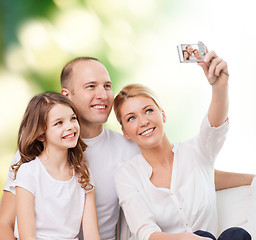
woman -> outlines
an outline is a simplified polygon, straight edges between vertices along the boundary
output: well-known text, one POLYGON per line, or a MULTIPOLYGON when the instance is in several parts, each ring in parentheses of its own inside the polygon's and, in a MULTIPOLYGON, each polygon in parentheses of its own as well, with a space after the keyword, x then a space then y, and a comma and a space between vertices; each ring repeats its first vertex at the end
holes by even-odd
POLYGON ((181 51, 183 52, 183 59, 186 60, 184 61, 189 60, 189 53, 185 50, 181 51))
POLYGON ((201 60, 201 57, 198 49, 194 49, 193 52, 193 53, 197 60, 201 60))
MULTIPOLYGON (((202 67, 207 78, 212 87, 212 100, 207 115, 204 119, 199 134, 193 139, 180 144, 174 144, 169 142, 164 131, 163 125, 166 121, 165 113, 160 107, 152 92, 144 86, 138 85, 127 85, 115 98, 114 107, 117 119, 121 124, 123 133, 126 138, 135 141, 141 150, 141 154, 122 164, 117 170, 115 178, 117 192, 119 197, 120 204, 124 211, 127 222, 134 238, 140 240, 148 239, 152 240, 157 239, 215 239, 214 235, 217 230, 217 221, 214 182, 214 161, 223 144, 228 127, 228 71, 226 62, 221 59, 213 52, 209 52, 205 57, 204 62, 197 63, 202 67)), ((232 228, 223 232, 222 239, 251 239, 249 234, 241 228, 232 228)))

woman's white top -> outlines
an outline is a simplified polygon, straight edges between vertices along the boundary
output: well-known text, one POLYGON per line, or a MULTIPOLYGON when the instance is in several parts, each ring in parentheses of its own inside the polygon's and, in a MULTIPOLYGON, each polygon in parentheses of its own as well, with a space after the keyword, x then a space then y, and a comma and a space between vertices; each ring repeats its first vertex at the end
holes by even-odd
MULTIPOLYGON (((47 171, 41 162, 39 158, 37 158, 27 163, 22 164, 18 171, 16 179, 12 185, 13 188, 17 186, 24 188, 33 194, 35 199, 36 234, 36 240, 69 240, 77 239, 76 237, 80 229, 84 206, 85 194, 90 191, 85 191, 78 182, 78 176, 74 174, 70 180, 64 181, 55 180, 47 171)), ((15 224, 15 237, 18 238, 17 221, 15 224)))
POLYGON ((172 175, 170 189, 156 187, 151 183, 150 179, 152 172, 151 167, 141 154, 138 155, 131 160, 121 163, 115 175, 115 182, 120 204, 124 212, 128 224, 134 239, 147 240, 153 232, 179 233, 186 232, 193 232, 200 229, 216 234, 217 230, 217 218, 216 201, 214 181, 214 164, 216 156, 220 150, 224 142, 226 133, 228 130, 228 121, 216 128, 210 126, 207 116, 205 117, 200 128, 200 133, 194 138, 181 144, 175 144, 173 149, 174 157, 172 175))

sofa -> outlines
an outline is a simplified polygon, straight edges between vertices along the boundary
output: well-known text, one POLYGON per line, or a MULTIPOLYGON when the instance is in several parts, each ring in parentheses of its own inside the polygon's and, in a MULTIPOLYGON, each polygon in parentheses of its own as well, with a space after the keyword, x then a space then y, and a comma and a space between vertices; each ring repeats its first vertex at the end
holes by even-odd
MULTIPOLYGON (((251 185, 252 186, 246 186, 238 187, 217 191, 217 198, 218 224, 218 235, 224 230, 230 227, 237 226, 245 228, 251 235, 252 239, 256 240, 256 179, 255 177, 251 185)), ((121 212, 118 226, 117 227, 117 240, 128 240, 130 237, 130 232, 125 220, 123 213, 121 212)))

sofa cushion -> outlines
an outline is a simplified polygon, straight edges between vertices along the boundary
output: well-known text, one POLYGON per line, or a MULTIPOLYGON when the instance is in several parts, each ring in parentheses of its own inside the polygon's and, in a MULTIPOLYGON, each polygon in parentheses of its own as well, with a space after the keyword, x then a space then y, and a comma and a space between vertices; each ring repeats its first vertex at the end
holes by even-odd
POLYGON ((219 234, 224 230, 230 227, 237 226, 244 227, 247 223, 247 219, 249 211, 251 207, 251 198, 252 200, 251 186, 243 186, 241 187, 237 187, 223 190, 217 191, 217 197, 218 223, 218 230, 219 234))

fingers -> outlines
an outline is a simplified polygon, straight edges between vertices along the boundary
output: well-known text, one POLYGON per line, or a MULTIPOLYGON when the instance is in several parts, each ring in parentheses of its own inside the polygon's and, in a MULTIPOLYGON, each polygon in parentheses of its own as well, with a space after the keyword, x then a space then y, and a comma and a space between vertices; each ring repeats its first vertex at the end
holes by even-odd
MULTIPOLYGON (((206 45, 205 44, 206 53, 208 53, 208 49, 206 45)), ((203 42, 202 41, 198 41, 199 44, 203 44, 203 42)))
POLYGON ((209 79, 210 78, 215 75, 218 77, 219 75, 219 73, 222 69, 223 64, 222 61, 224 61, 220 58, 216 57, 217 58, 213 58, 209 66, 208 75, 209 79))
POLYGON ((212 78, 214 76, 219 77, 222 71, 223 71, 228 74, 227 69, 227 64, 223 59, 218 57, 216 53, 213 51, 209 51, 211 52, 207 53, 204 59, 204 61, 208 66, 208 78, 212 78))
POLYGON ((218 57, 216 53, 213 51, 211 51, 207 53, 204 58, 204 62, 208 63, 209 65, 210 63, 213 59, 218 57))
POLYGON ((228 79, 228 75, 229 77, 227 63, 222 59, 218 57, 216 53, 213 51, 211 51, 206 54, 203 61, 197 63, 203 68, 204 74, 205 74, 207 78, 209 83, 212 85, 220 79, 219 83, 220 82, 229 80, 228 79))

